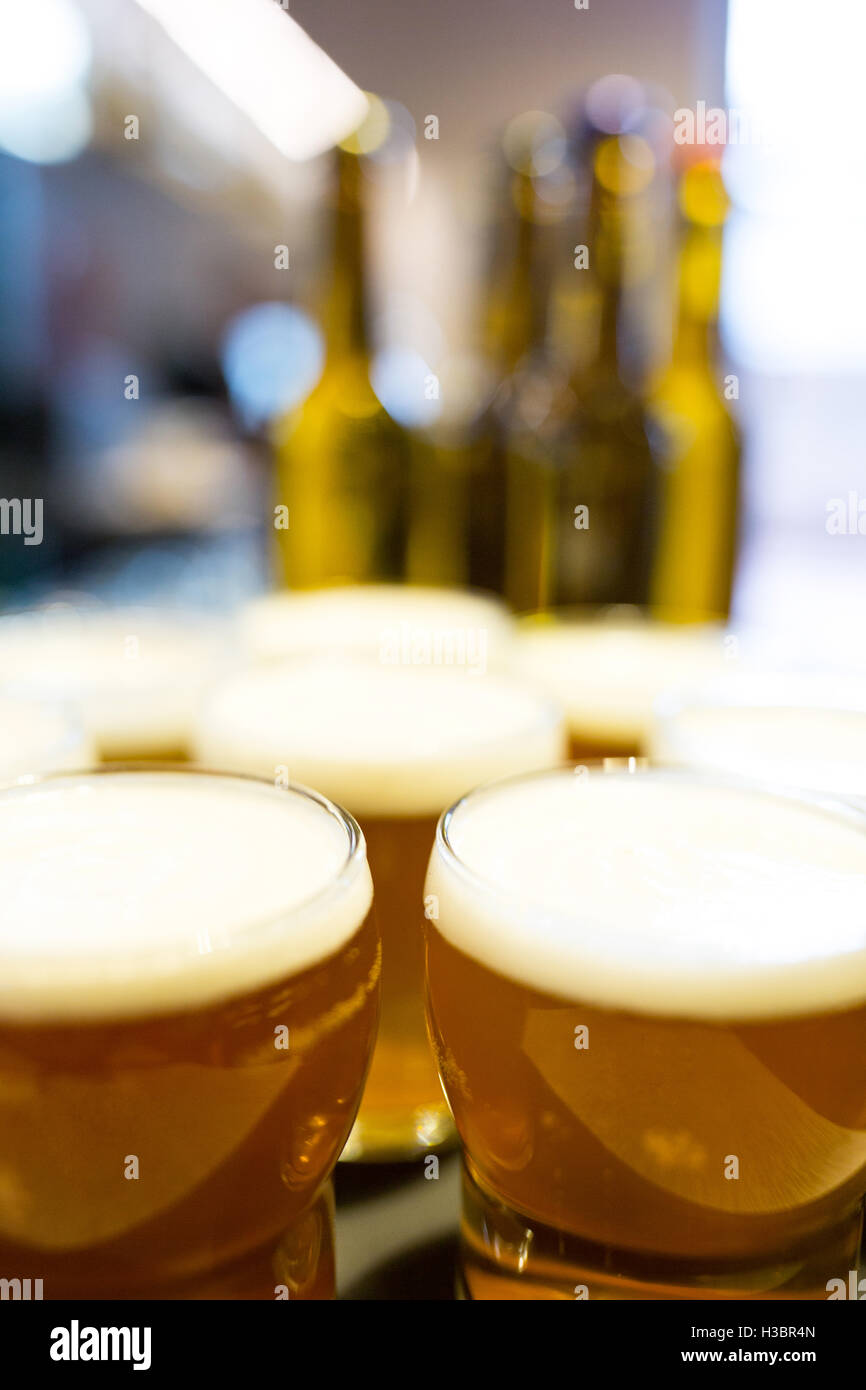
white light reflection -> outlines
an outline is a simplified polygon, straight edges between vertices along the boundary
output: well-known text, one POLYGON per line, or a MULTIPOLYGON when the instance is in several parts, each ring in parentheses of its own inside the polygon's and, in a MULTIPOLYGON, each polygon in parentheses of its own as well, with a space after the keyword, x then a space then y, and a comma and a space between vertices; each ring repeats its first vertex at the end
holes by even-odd
POLYGON ((324 152, 360 126, 369 106, 365 95, 274 0, 138 0, 139 5, 149 13, 208 78, 250 119, 281 153, 294 160, 307 159, 324 152))
POLYGON ((441 404, 438 379, 422 356, 412 349, 394 346, 383 350, 376 355, 371 368, 370 378, 375 394, 388 413, 401 424, 410 428, 422 428, 433 423, 440 416, 441 404))
POLYGON ((320 377, 324 359, 324 347, 321 333, 313 321, 296 307, 278 302, 265 302, 247 308, 231 320, 224 334, 222 344, 222 367, 233 403, 248 429, 255 429, 294 407, 304 400, 320 377))
POLYGON ((80 11, 72 0, 29 0, 25 5, 7 2, 0 10, 0 148, 21 159, 48 164, 74 159, 87 145, 93 130, 87 84, 92 56, 90 33, 80 11))

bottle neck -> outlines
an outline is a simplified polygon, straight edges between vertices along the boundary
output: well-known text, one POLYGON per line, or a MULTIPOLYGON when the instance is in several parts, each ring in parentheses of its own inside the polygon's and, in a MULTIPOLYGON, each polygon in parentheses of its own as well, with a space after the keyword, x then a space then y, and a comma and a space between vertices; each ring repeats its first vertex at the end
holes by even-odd
POLYGON ((673 365, 679 367, 703 367, 709 369, 715 337, 712 325, 682 313, 678 317, 675 329, 671 359, 673 365))
MULTIPOLYGON (((589 374, 619 377, 622 354, 622 338, 624 330, 626 263, 626 230, 624 209, 613 199, 598 188, 594 188, 589 220, 588 237, 590 273, 593 279, 596 303, 594 348, 589 365, 589 374)), ((587 380, 587 367, 578 363, 573 386, 578 387, 587 380)))
POLYGON ((697 367, 712 371, 717 341, 722 244, 721 229, 690 226, 686 231, 680 253, 678 271, 678 308, 672 355, 673 365, 697 367))
POLYGON ((502 365, 506 374, 512 373, 530 352, 545 342, 547 321, 547 284, 543 259, 542 229, 536 217, 536 194, 530 177, 518 173, 513 184, 513 194, 518 213, 512 269, 506 293, 507 308, 500 351, 502 365))
POLYGON ((618 370, 620 359, 620 342, 622 307, 623 299, 621 285, 615 282, 607 282, 602 285, 599 311, 597 361, 599 366, 618 370))
POLYGON ((368 352, 364 213, 362 181, 363 176, 358 157, 340 150, 337 154, 337 198, 333 218, 333 234, 329 281, 324 318, 327 351, 330 358, 368 352))

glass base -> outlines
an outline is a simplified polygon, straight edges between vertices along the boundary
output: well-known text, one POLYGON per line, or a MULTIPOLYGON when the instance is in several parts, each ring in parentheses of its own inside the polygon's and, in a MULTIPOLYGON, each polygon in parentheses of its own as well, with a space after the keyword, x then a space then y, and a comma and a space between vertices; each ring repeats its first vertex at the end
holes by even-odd
POLYGON ((486 1192, 464 1164, 461 1259, 456 1291, 458 1299, 485 1300, 712 1300, 737 1299, 827 1300, 827 1281, 858 1268, 863 1209, 849 1214, 843 1225, 817 1237, 807 1251, 794 1254, 786 1261, 690 1261, 599 1246, 559 1231, 511 1209, 486 1192))
POLYGON ((221 1300, 242 1301, 299 1301, 332 1300, 336 1297, 333 1187, 330 1180, 311 1207, 302 1213, 289 1230, 216 1269, 201 1269, 171 1278, 157 1270, 149 1277, 142 1265, 130 1262, 128 1269, 99 1270, 93 1255, 81 1261, 74 1274, 46 1267, 42 1294, 43 1300, 174 1301, 221 1300))
POLYGON ((411 1161, 426 1153, 438 1151, 456 1146, 456 1132, 448 1109, 444 1102, 440 1105, 421 1106, 407 1114, 404 1109, 397 1112, 373 1111, 363 1108, 352 1130, 341 1155, 340 1162, 360 1162, 381 1163, 411 1161))

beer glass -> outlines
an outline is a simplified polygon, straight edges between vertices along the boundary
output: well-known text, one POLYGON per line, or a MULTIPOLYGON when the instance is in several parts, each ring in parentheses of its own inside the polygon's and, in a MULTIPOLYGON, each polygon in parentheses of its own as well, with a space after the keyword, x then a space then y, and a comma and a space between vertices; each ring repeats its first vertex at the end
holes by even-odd
POLYGON ((203 691, 221 670, 225 660, 225 643, 220 624, 192 612, 139 608, 72 607, 59 605, 12 614, 0 619, 0 687, 24 696, 63 703, 71 708, 103 760, 181 760, 188 755, 192 720, 203 691))
POLYGON ((583 768, 514 779, 475 791, 451 808, 440 823, 426 883, 428 1015, 439 1068, 465 1151, 461 1287, 472 1299, 822 1298, 857 1265, 866 1181, 866 815, 853 806, 731 781, 656 769, 606 772, 583 768))
POLYGON ((197 743, 200 760, 211 765, 239 769, 280 780, 291 777, 317 786, 349 807, 363 826, 376 890, 376 914, 383 941, 382 1011, 376 1048, 358 1120, 344 1158, 370 1160, 410 1158, 449 1140, 454 1135, 427 1038, 423 1001, 423 934, 417 910, 436 822, 444 807, 465 789, 491 777, 551 764, 564 753, 564 729, 558 711, 541 695, 508 677, 467 667, 388 664, 359 655, 318 655, 250 668, 229 678, 212 694, 201 715, 197 743))
POLYGON ((715 682, 699 691, 666 694, 658 703, 649 740, 649 755, 659 762, 767 780, 812 791, 866 799, 866 679, 857 676, 825 673, 813 675, 777 672, 715 682))
POLYGON ((314 792, 225 775, 141 767, 58 774, 0 790, 0 1176, 0 1274, 11 1280, 40 1280, 44 1298, 328 1298, 334 1294, 331 1174, 355 1116, 374 1039, 380 959, 363 838, 351 817, 314 792))
POLYGON ((250 664, 315 653, 350 653, 380 659, 385 664, 431 664, 486 669, 502 666, 509 657, 514 624, 505 604, 489 595, 449 588, 407 584, 368 584, 265 593, 249 601, 241 610, 237 625, 241 651, 250 664))
POLYGON ((540 686, 565 709, 569 724, 571 757, 576 760, 645 755, 654 702, 668 688, 699 684, 723 671, 728 651, 724 629, 713 625, 677 624, 639 619, 615 609, 602 611, 559 610, 525 619, 518 626, 513 649, 513 663, 517 671, 540 686))

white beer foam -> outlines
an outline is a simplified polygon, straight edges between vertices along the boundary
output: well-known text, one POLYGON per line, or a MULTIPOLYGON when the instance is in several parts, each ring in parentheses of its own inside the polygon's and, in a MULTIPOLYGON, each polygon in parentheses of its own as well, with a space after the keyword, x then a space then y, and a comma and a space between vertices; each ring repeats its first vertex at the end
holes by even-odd
POLYGON ((240 779, 158 771, 71 775, 0 791, 0 1018, 112 1016, 185 1009, 233 996, 312 966, 343 946, 361 924, 371 902, 371 881, 363 853, 349 864, 350 840, 343 822, 323 805, 305 795, 240 779))
POLYGON ((272 660, 299 654, 319 652, 352 652, 400 664, 426 664, 466 666, 477 669, 501 665, 507 656, 514 623, 503 603, 488 596, 450 589, 408 585, 353 585, 306 591, 269 593, 253 600, 240 612, 239 623, 242 645, 250 660, 272 660))
POLYGON ((514 680, 488 672, 480 678, 465 670, 389 665, 347 656, 330 659, 318 657, 251 668, 227 679, 205 703, 195 741, 199 761, 207 765, 275 777, 285 768, 289 778, 316 787, 359 815, 438 815, 447 804, 468 789, 490 778, 552 765, 563 757, 565 732, 559 713, 544 697, 514 680))
POLYGON ((425 891, 439 899, 435 926, 455 946, 497 972, 542 992, 607 1007, 690 1017, 739 1019, 838 1009, 866 1000, 866 818, 852 807, 826 800, 822 809, 800 799, 673 772, 576 773, 564 770, 488 788, 458 805, 446 824, 451 853, 436 842, 425 891))
POLYGON ((0 782, 27 775, 89 766, 97 760, 93 743, 65 710, 38 702, 0 696, 0 782))
POLYGON ((829 673, 815 678, 788 675, 720 683, 702 692, 670 699, 658 711, 649 742, 649 755, 661 761, 840 795, 866 797, 866 681, 829 673))
POLYGON ((642 743, 650 728, 654 701, 667 688, 692 687, 722 672, 727 656, 724 628, 711 625, 677 625, 651 621, 630 623, 602 620, 541 623, 530 621, 517 629, 513 661, 517 670, 543 687, 565 708, 573 734, 590 737, 613 738, 628 743, 642 743))
POLYGON ((218 627, 210 620, 137 609, 71 611, 49 608, 7 616, 0 621, 0 686, 25 694, 72 704, 103 757, 137 757, 172 752, 187 745, 194 713, 204 687, 214 676, 224 655, 218 627))

